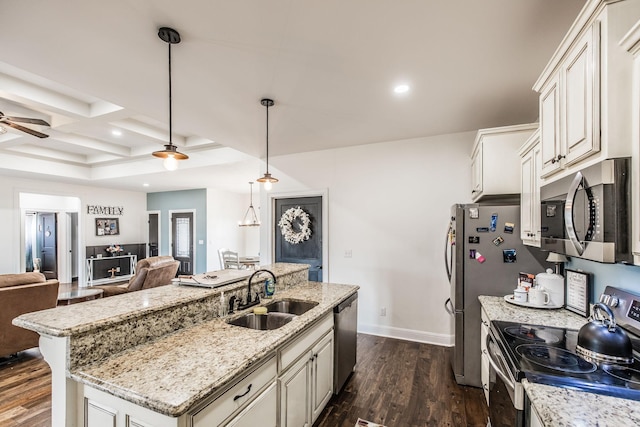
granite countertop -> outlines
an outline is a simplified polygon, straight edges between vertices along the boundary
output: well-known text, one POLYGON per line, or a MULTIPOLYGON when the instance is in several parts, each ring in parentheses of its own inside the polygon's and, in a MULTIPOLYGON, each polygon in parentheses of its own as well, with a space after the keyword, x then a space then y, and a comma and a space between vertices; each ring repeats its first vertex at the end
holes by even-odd
POLYGON ((234 378, 259 361, 275 353, 276 349, 307 327, 332 310, 334 306, 358 290, 359 286, 308 282, 277 292, 273 300, 288 298, 319 302, 317 306, 277 330, 260 331, 229 325, 225 322, 238 315, 214 319, 186 328, 124 351, 106 359, 70 370, 71 378, 139 405, 163 414, 176 417, 184 414, 193 406, 220 390, 234 378))
MULTIPOLYGON (((522 384, 544 426, 551 427, 561 426, 566 427, 611 427, 636 426, 640 425, 640 404, 636 401, 574 390, 568 388, 552 386, 529 382, 525 379, 522 384)), ((508 303, 501 297, 480 296, 479 299, 490 320, 501 320, 574 329, 578 329, 588 320, 565 309, 539 309, 522 307, 508 303)))
MULTIPOLYGON (((247 288, 247 278, 240 281, 213 289, 188 286, 170 285, 157 287, 91 301, 24 314, 13 320, 13 324, 42 334, 58 337, 76 335, 92 330, 108 327, 130 318, 139 317, 146 314, 160 311, 238 288, 247 288), (91 310, 86 309, 91 306, 91 310)), ((271 270, 278 277, 288 274, 308 269, 308 265, 296 264, 278 263, 260 267, 271 270)))
POLYGON ((491 320, 509 321, 527 324, 533 324, 579 330, 587 321, 587 319, 565 309, 552 309, 530 308, 516 305, 506 302, 503 297, 485 296, 478 296, 480 303, 491 320))
POLYGON ((637 401, 618 398, 547 385, 531 383, 525 379, 522 383, 524 388, 539 416, 545 426, 582 427, 613 427, 636 426, 640 425, 640 405, 637 401))

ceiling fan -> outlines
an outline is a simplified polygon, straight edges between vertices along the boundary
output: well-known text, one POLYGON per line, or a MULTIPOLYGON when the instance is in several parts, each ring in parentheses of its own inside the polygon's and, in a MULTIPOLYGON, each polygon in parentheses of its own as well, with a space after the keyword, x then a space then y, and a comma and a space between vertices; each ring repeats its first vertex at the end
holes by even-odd
POLYGON ((5 116, 4 113, 0 112, 0 125, 5 125, 29 134, 35 136, 39 138, 47 138, 49 135, 42 133, 18 124, 13 122, 32 124, 46 126, 50 126, 49 123, 41 119, 19 117, 15 117, 5 116))

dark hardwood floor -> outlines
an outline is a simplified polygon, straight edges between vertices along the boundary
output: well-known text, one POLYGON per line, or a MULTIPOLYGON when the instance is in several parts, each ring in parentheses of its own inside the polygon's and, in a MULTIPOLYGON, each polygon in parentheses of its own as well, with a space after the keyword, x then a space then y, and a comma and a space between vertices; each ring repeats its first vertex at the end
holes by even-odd
POLYGON ((0 426, 5 427, 26 426, 33 427, 46 427, 51 426, 51 370, 37 349, 32 349, 20 353, 18 358, 13 360, 7 359, 0 359, 0 426))
MULTIPOLYGON (((481 389, 457 386, 449 362, 450 348, 374 336, 358 334, 358 358, 355 372, 348 381, 339 397, 334 396, 315 424, 316 427, 353 427, 359 417, 391 427, 434 426, 486 426, 488 413, 481 389)), ((42 427, 51 426, 51 377, 49 368, 36 348, 20 354, 20 359, 0 363, 0 427, 13 427, 17 426, 42 427)))
POLYGON ((318 427, 354 427, 358 417, 390 427, 437 426, 487 426, 488 412, 482 389, 458 386, 455 381, 449 360, 451 349, 443 347, 362 334, 358 334, 358 344, 356 369, 339 396, 334 396, 314 425, 318 427))

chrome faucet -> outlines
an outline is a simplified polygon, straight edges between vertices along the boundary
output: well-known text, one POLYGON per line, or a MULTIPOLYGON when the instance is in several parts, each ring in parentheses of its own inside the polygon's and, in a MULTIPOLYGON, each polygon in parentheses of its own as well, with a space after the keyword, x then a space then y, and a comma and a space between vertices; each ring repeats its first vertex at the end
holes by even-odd
POLYGON ((248 289, 246 303, 238 306, 238 310, 245 309, 256 305, 260 303, 259 294, 256 294, 256 298, 252 302, 252 295, 251 297, 252 291, 251 286, 253 278, 258 274, 262 272, 268 273, 272 276, 274 285, 276 284, 276 277, 272 271, 265 269, 259 269, 254 272, 248 279, 248 289))

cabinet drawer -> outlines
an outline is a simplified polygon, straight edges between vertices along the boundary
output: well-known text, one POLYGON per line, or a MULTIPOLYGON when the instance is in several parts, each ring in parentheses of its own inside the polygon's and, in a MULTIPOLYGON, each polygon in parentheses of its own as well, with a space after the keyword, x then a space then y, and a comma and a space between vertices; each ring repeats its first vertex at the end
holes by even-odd
POLYGON ((215 426, 219 425, 235 412, 253 399, 265 386, 274 381, 277 373, 276 357, 274 356, 262 366, 237 383, 221 396, 192 416, 192 427, 215 426))
POLYGON ((281 372, 285 370, 297 359, 329 331, 333 326, 333 313, 328 313, 322 320, 303 335, 283 348, 280 353, 281 372))

